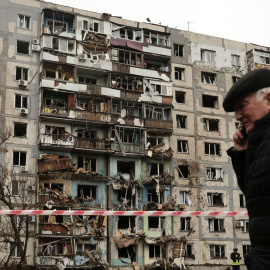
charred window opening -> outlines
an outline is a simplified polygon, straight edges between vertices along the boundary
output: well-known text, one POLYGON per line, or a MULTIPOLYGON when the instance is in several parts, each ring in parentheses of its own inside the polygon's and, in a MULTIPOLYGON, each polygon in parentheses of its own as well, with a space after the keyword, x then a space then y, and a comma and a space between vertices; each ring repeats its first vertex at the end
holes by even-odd
POLYGON ((218 108, 218 97, 216 96, 206 95, 202 95, 202 105, 203 107, 212 108, 218 108))
POLYGON ((223 198, 223 194, 215 193, 207 193, 207 196, 208 206, 224 206, 223 198))
POLYGON ((90 198, 94 200, 96 199, 96 189, 98 189, 94 186, 86 185, 78 185, 77 193, 77 197, 89 199, 90 198))
POLYGON ((27 124, 25 123, 14 123, 14 136, 17 137, 26 137, 27 131, 27 124))
POLYGON ((135 248, 137 248, 133 245, 131 245, 125 248, 118 248, 118 258, 130 258, 131 262, 135 262, 136 260, 136 252, 135 248))
POLYGON ((133 161, 117 161, 117 171, 123 174, 127 174, 130 175, 130 178, 133 179, 135 178, 135 162, 133 161))
POLYGON ((165 259, 166 255, 166 251, 165 247, 163 247, 160 245, 149 245, 149 258, 160 258, 164 257, 165 259))
POLYGON ((164 165, 160 163, 161 164, 147 164, 147 176, 156 175, 160 175, 164 173, 164 165))
POLYGON ((168 34, 153 32, 148 30, 144 30, 143 35, 144 39, 144 43, 148 43, 156 45, 166 46, 170 46, 169 37, 169 35, 168 34))
POLYGON ((164 190, 160 190, 157 194, 156 189, 148 189, 148 202, 150 202, 161 203, 161 204, 165 202, 165 192, 164 190))
POLYGON ((19 67, 16 67, 16 80, 26 80, 27 82, 28 78, 28 69, 19 67))
POLYGON ((85 157, 78 157, 78 168, 82 168, 86 171, 96 172, 96 159, 85 157))
POLYGON ((26 152, 14 151, 13 154, 13 165, 16 166, 26 166, 26 152))
POLYGON ((221 156, 221 153, 220 144, 216 143, 205 143, 205 155, 221 156))
POLYGON ((210 232, 225 231, 224 223, 224 219, 209 219, 209 230, 210 232))
POLYGON ((185 104, 186 93, 181 91, 175 91, 175 99, 177 103, 185 104))
POLYGON ((187 231, 191 229, 191 218, 189 217, 181 217, 180 219, 181 227, 181 231, 187 231))
POLYGON ((184 80, 185 78, 184 74, 185 70, 184 68, 175 67, 175 80, 184 80))
POLYGON ((246 209, 246 200, 244 195, 243 194, 239 194, 240 207, 245 207, 246 209))
POLYGON ((177 140, 178 153, 188 153, 188 141, 186 140, 177 140))
POLYGON ((67 104, 65 100, 56 100, 58 99, 45 98, 45 104, 46 106, 57 107, 66 108, 68 107, 67 104))
POLYGON ((62 65, 44 62, 43 64, 42 77, 45 78, 51 78, 57 80, 63 80, 70 81, 74 81, 74 67, 65 65, 62 65))
POLYGON ((184 55, 184 45, 178 44, 174 44, 174 56, 183 57, 184 55))
POLYGON ((29 42, 28 42, 17 40, 17 53, 25 54, 29 54, 29 42))
POLYGON ((123 203, 124 204, 125 204, 130 207, 136 206, 134 205, 135 203, 135 195, 136 194, 132 195, 132 188, 120 188, 122 189, 118 190, 118 198, 117 196, 118 201, 123 203))
POLYGON ((48 188, 53 190, 57 190, 62 192, 64 187, 64 184, 56 183, 44 183, 44 188, 48 188))
POLYGON ((179 178, 183 178, 185 179, 189 178, 189 166, 187 165, 179 165, 178 168, 178 174, 179 178))
POLYGON ((119 216, 118 219, 118 229, 122 229, 126 230, 127 229, 131 229, 132 232, 135 232, 135 226, 136 222, 135 224, 136 217, 130 216, 119 216))
POLYGON ((181 128, 183 129, 187 128, 187 116, 183 115, 176 115, 177 128, 181 128))
POLYGON ((111 76, 111 87, 114 88, 118 88, 126 90, 142 91, 143 90, 143 86, 142 79, 138 77, 130 76, 121 76, 117 74, 111 76))
POLYGON ((219 120, 217 119, 209 119, 205 118, 203 119, 204 125, 204 129, 205 131, 209 131, 218 132, 219 130, 219 120))

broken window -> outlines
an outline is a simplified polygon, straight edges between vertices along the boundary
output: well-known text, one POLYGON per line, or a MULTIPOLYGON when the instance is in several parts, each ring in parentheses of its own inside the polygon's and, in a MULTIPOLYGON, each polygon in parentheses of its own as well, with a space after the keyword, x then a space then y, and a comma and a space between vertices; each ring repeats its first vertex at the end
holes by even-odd
POLYGON ((215 51, 208 50, 202 49, 201 52, 201 60, 207 62, 215 62, 215 51))
POLYGON ((175 67, 175 80, 183 80, 185 79, 184 75, 185 69, 183 68, 175 67))
POLYGON ((243 223, 242 232, 249 232, 249 220, 243 220, 243 223))
POLYGON ((13 152, 13 165, 16 166, 26 166, 26 152, 14 151, 13 152))
POLYGON ((25 108, 27 109, 28 107, 28 97, 26 96, 15 94, 15 108, 20 108, 18 109, 25 108))
POLYGON ((17 137, 26 137, 27 131, 27 124, 25 123, 16 123, 15 121, 14 126, 14 136, 17 137))
POLYGON ((201 77, 203 83, 205 84, 216 85, 216 74, 210 73, 208 73, 202 72, 201 77))
POLYGON ((57 190, 61 192, 64 190, 64 184, 56 183, 44 183, 44 188, 48 188, 53 190, 57 190))
POLYGON ((176 44, 174 44, 174 56, 183 57, 184 55, 184 45, 176 44))
POLYGON ((240 65, 240 56, 238 55, 231 55, 231 58, 232 66, 236 66, 239 67, 240 65))
POLYGON ((218 97, 216 96, 206 95, 202 95, 202 105, 203 107, 214 108, 218 108, 218 97))
POLYGON ((161 217, 148 217, 148 225, 149 229, 166 229, 164 228, 165 224, 165 218, 161 217))
POLYGON ((208 206, 224 206, 223 198, 223 194, 217 193, 207 193, 207 196, 208 206))
POLYGON ((240 78, 235 76, 232 76, 232 80, 233 84, 237 82, 240 78))
POLYGON ((186 93, 181 91, 175 91, 175 99, 177 103, 185 104, 185 101, 186 93))
POLYGON ((96 159, 92 158, 84 157, 78 157, 78 168, 82 168, 86 171, 96 172, 97 170, 96 166, 97 164, 96 159))
POLYGON ((120 190, 118 190, 117 198, 119 202, 121 202, 126 205, 130 207, 134 207, 135 205, 135 190, 134 192, 135 186, 131 188, 130 186, 127 188, 122 187, 120 190))
POLYGON ((221 168, 219 168, 207 167, 206 170, 206 180, 211 181, 223 180, 223 173, 221 168))
POLYGON ((216 143, 208 143, 206 142, 204 143, 205 147, 205 155, 221 156, 221 153, 220 144, 216 143))
POLYGON ((157 163, 149 164, 148 162, 147 167, 147 176, 156 175, 160 175, 164 173, 164 165, 162 163, 156 164, 157 163))
POLYGON ((180 128, 185 129, 187 126, 187 116, 183 115, 176 115, 177 128, 180 128))
POLYGON ((64 127, 49 126, 45 126, 45 134, 48 135, 52 135, 52 139, 55 140, 59 140, 57 139, 64 140, 68 139, 68 137, 66 134, 66 131, 64 127))
POLYGON ((245 207, 246 209, 246 200, 244 195, 243 194, 239 194, 240 207, 245 207))
POLYGON ((154 92, 157 92, 162 95, 167 95, 167 86, 165 85, 151 83, 152 89, 154 92))
POLYGON ((224 231, 225 233, 224 220, 225 219, 219 219, 213 218, 208 220, 209 224, 209 231, 212 232, 217 232, 224 231))
POLYGON ((163 138, 155 137, 148 137, 147 139, 147 143, 150 143, 151 147, 155 146, 162 143, 164 140, 163 138))
POLYGON ((169 120, 170 122, 171 118, 171 108, 161 108, 153 106, 147 105, 146 108, 146 118, 156 120, 164 121, 169 120))
POLYGON ((170 46, 169 37, 169 35, 167 34, 152 32, 148 30, 144 30, 144 43, 148 43, 156 45, 166 46, 170 46))
POLYGON ((29 54, 29 42, 17 40, 17 53, 25 54, 29 54))
POLYGON ((96 86, 97 82, 97 79, 95 79, 87 77, 79 76, 79 83, 90 84, 95 84, 96 86))
POLYGON ((27 68, 17 67, 16 68, 16 80, 26 80, 27 82, 28 78, 28 70, 27 68))
POLYGON ((19 193, 25 190, 26 186, 26 182, 25 181, 21 181, 13 180, 11 182, 12 195, 14 196, 19 195, 19 193))
POLYGON ((118 248, 118 258, 128 258, 132 261, 130 262, 135 262, 136 260, 136 246, 134 245, 129 245, 128 247, 120 248, 118 248))
POLYGON ((149 258, 162 258, 162 246, 160 245, 149 245, 149 258))
POLYGON ((56 34, 58 35, 62 33, 63 32, 68 30, 67 23, 63 21, 58 20, 60 21, 49 19, 47 21, 47 25, 49 28, 52 34, 56 34))
POLYGON ((113 54, 112 61, 113 61, 121 63, 128 65, 139 66, 137 67, 142 67, 142 54, 137 52, 121 50, 122 49, 115 49, 113 50, 113 54))
POLYGON ((211 131, 218 132, 219 130, 219 120, 217 119, 211 119, 203 118, 204 126, 204 131, 211 131))
POLYGON ((65 250, 65 248, 64 243, 58 242, 50 244, 44 245, 43 245, 42 249, 42 253, 45 255, 57 255, 64 254, 65 250))
POLYGON ((86 250, 91 251, 96 250, 96 245, 91 243, 92 244, 86 243, 78 243, 76 246, 76 251, 79 252, 86 252, 86 250))
POLYGON ((78 185, 77 192, 77 197, 89 199, 95 200, 96 198, 96 194, 97 194, 96 192, 97 188, 96 186, 84 185, 78 185))
POLYGON ((263 64, 270 64, 270 53, 268 52, 259 51, 255 50, 254 52, 255 58, 255 62, 263 64))
POLYGON ((190 206, 191 206, 190 194, 189 191, 180 191, 179 195, 180 201, 179 200, 180 204, 186 204, 190 206))
POLYGON ((224 258, 226 257, 225 250, 225 245, 210 245, 210 258, 224 258))
POLYGON ((30 26, 31 18, 27 16, 23 15, 20 15, 19 13, 18 18, 18 27, 28 29, 30 29, 30 26))
POLYGON ((157 189, 148 189, 148 193, 147 194, 148 198, 148 202, 152 202, 159 203, 161 204, 165 202, 165 190, 159 190, 158 194, 156 190, 157 189))
POLYGON ((186 244, 185 252, 185 256, 183 257, 188 258, 194 258, 194 255, 192 251, 193 249, 193 244, 186 244))
POLYGON ((177 145, 178 153, 188 153, 188 141, 186 140, 177 140, 177 145))
POLYGON ((142 91, 143 89, 142 79, 138 77, 128 76, 112 75, 111 78, 111 87, 114 88, 118 88, 126 90, 129 90, 142 91))
POLYGON ((123 230, 129 229, 132 231, 130 232, 135 232, 136 217, 132 216, 119 216, 118 219, 118 229, 125 229, 123 230))
POLYGON ((130 175, 130 179, 135 179, 135 162, 133 161, 119 161, 118 159, 117 164, 117 170, 119 173, 126 174, 130 175))
POLYGON ((180 220, 181 227, 181 231, 187 231, 191 229, 191 218, 189 217, 181 217, 180 220))
POLYGON ((189 166, 187 165, 179 165, 178 168, 178 177, 181 178, 188 179, 189 177, 189 166))

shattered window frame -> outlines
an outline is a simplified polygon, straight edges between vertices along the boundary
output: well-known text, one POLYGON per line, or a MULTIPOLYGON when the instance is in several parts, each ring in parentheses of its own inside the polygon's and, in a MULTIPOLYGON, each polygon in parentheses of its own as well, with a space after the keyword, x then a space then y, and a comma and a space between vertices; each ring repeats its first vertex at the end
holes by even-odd
POLYGON ((116 57, 112 57, 112 61, 117 63, 126 65, 139 67, 142 68, 143 58, 143 54, 138 52, 128 50, 120 49, 116 49, 114 48, 113 50, 115 55, 117 55, 116 57))
POLYGON ((164 173, 164 165, 166 164, 162 163, 147 163, 147 176, 160 175, 164 173), (153 173, 152 171, 156 171, 158 173, 153 173))
POLYGON ((16 81, 23 80, 28 81, 28 75, 29 69, 27 68, 20 67, 16 67, 16 81))
POLYGON ((249 220, 245 220, 247 219, 243 220, 242 220, 244 225, 243 226, 241 230, 243 231, 241 232, 248 233, 249 231, 249 220))
POLYGON ((217 143, 206 142, 204 143, 205 147, 205 155, 214 156, 221 156, 221 144, 217 143))
POLYGON ((176 103, 183 104, 187 103, 186 102, 186 92, 182 91, 175 91, 175 99, 176 103))
POLYGON ((206 167, 206 180, 209 181, 219 181, 217 180, 223 181, 223 172, 222 168, 208 167, 206 167))
POLYGON ((149 244, 149 258, 153 259, 162 258, 162 245, 156 244, 149 244))
POLYGON ((187 116, 185 115, 176 115, 176 118, 177 128, 186 129, 187 129, 187 116))
POLYGON ((185 69, 183 68, 178 67, 174 67, 175 73, 174 71, 175 79, 175 80, 179 80, 184 81, 185 79, 185 69))
POLYGON ((86 198, 87 196, 91 198, 92 199, 96 200, 97 198, 98 190, 98 186, 92 185, 82 184, 78 184, 77 187, 77 197, 80 198, 86 198), (89 188, 89 192, 88 194, 85 194, 86 191, 87 193, 89 188), (86 189, 87 189, 87 191, 83 190, 86 189))
POLYGON ((147 193, 148 204, 150 202, 160 203, 161 204, 165 202, 166 194, 165 190, 159 190, 158 194, 157 195, 156 189, 152 188, 148 188, 147 193), (157 196, 157 200, 153 199, 153 194, 155 197, 155 195, 157 196))
POLYGON ((117 223, 117 230, 126 230, 131 229, 132 232, 135 232, 136 230, 136 217, 134 216, 118 216, 117 223), (128 219, 128 225, 126 225, 127 221, 128 219), (133 225, 134 227, 131 226, 133 225))
POLYGON ((180 217, 180 226, 181 224, 180 229, 182 231, 189 231, 191 228, 191 217, 180 217))
POLYGON ((210 253, 210 259, 221 258, 226 258, 226 245, 210 245, 210 249, 209 247, 210 253))
POLYGON ((177 152, 180 153, 188 154, 189 153, 188 140, 177 140, 177 152))
POLYGON ((184 45, 178 44, 174 44, 174 56, 180 57, 184 57, 184 45))
POLYGON ((246 208, 246 199, 244 194, 239 194, 239 206, 245 208, 246 208))
POLYGON ((216 82, 217 75, 214 73, 202 72, 201 75, 201 80, 203 84, 216 86, 217 84, 217 80, 216 82))
POLYGON ((225 232, 225 221, 224 219, 216 218, 210 218, 212 219, 208 219, 208 224, 209 232, 225 232))
POLYGON ((203 49, 201 49, 201 60, 205 62, 213 62, 214 64, 215 60, 215 56, 216 52, 211 50, 203 49))
POLYGON ((224 194, 222 193, 207 193, 207 205, 209 206, 224 207, 224 194))
POLYGON ((179 164, 178 167, 178 178, 181 179, 189 179, 190 175, 189 168, 189 166, 184 164, 179 164), (184 170, 183 172, 181 171, 184 170))
POLYGON ((204 131, 215 132, 219 132, 219 125, 220 127, 219 122, 221 120, 217 119, 207 118, 203 118, 203 124, 204 122, 203 128, 204 126, 204 131))
POLYGON ((18 18, 17 25, 18 28, 29 29, 30 31, 31 27, 31 17, 29 16, 24 15, 20 14, 18 14, 18 18))
POLYGON ((146 43, 154 45, 169 47, 170 45, 170 35, 164 33, 154 32, 147 29, 144 29, 143 32, 143 43, 146 43))
POLYGON ((180 191, 179 194, 180 201, 178 202, 181 204, 185 204, 191 206, 192 204, 191 205, 190 195, 190 191, 180 191))
POLYGON ((83 243, 83 242, 81 243, 76 243, 76 252, 85 252, 87 248, 90 251, 96 250, 97 248, 97 244, 92 245, 94 244, 87 242, 83 243), (79 247, 81 248, 78 248, 79 247))

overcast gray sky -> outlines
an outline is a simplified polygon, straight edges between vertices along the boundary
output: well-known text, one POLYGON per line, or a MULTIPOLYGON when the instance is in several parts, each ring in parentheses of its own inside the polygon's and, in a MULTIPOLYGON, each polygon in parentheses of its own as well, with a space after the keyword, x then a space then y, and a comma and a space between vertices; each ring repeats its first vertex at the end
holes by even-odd
POLYGON ((146 22, 146 18, 150 19, 152 23, 159 24, 183 30, 188 30, 188 21, 189 23, 189 30, 195 32, 213 36, 226 38, 238 41, 256 44, 270 47, 270 36, 269 31, 270 25, 269 21, 270 13, 270 0, 177 0, 135 0, 131 1, 127 0, 44 0, 44 1, 53 3, 92 11, 101 13, 105 12, 115 16, 119 16, 126 19, 142 22, 146 22))

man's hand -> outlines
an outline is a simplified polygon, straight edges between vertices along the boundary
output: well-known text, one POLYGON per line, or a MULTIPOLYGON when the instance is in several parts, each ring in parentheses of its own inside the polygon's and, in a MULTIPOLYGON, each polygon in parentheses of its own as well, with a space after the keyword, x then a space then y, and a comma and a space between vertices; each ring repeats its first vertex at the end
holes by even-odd
POLYGON ((235 150, 239 151, 247 149, 248 142, 246 134, 245 136, 243 135, 245 131, 243 126, 239 126, 234 135, 233 136, 234 146, 235 150))

